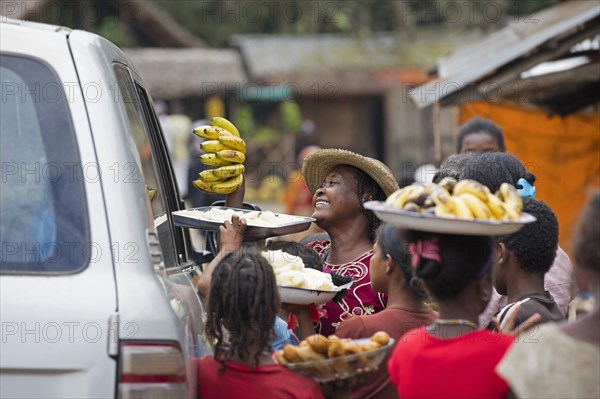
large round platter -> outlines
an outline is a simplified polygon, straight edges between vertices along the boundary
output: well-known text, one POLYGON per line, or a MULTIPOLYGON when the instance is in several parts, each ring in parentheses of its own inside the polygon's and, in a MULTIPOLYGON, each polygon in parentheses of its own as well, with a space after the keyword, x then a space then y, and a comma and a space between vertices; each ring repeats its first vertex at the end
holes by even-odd
POLYGON ((487 236, 511 234, 521 229, 524 225, 536 221, 535 217, 527 213, 523 213, 518 221, 505 221, 473 219, 455 219, 438 217, 432 214, 411 212, 387 207, 384 202, 378 201, 371 201, 364 204, 365 208, 371 210, 384 222, 399 227, 411 230, 447 234, 455 234, 487 236))
POLYGON ((278 286, 281 303, 285 303, 301 305, 310 305, 312 304, 316 305, 323 304, 333 299, 338 292, 351 286, 352 282, 345 285, 337 287, 335 291, 323 291, 300 288, 278 286))

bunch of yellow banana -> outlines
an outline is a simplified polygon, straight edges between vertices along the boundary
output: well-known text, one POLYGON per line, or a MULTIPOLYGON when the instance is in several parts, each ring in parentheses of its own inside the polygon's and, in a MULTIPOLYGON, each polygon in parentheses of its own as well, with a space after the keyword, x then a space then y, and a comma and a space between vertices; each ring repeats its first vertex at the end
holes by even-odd
POLYGON ((438 184, 429 183, 425 184, 415 183, 399 190, 390 195, 386 201, 387 206, 408 211, 423 213, 434 213, 437 217, 468 219, 495 220, 507 220, 511 221, 518 220, 522 211, 522 201, 514 186, 504 182, 494 195, 487 187, 473 180, 463 180, 457 181, 450 178, 445 178, 438 184))
POLYGON ((211 118, 211 125, 200 126, 194 130, 194 134, 206 139, 201 145, 202 150, 207 152, 200 156, 200 161, 204 164, 217 167, 216 168, 203 171, 198 175, 198 179, 193 181, 193 185, 197 188, 208 193, 223 194, 228 194, 236 190, 243 182, 243 177, 246 148, 246 143, 240 136, 238 129, 227 119, 220 117, 211 118))

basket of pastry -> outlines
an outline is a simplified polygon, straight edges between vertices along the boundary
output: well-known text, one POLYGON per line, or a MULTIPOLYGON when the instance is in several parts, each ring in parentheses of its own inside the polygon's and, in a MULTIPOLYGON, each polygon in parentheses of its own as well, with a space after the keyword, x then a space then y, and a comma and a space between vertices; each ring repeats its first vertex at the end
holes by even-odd
POLYGON ((274 354, 275 360, 283 366, 306 375, 320 383, 349 378, 355 375, 359 369, 373 369, 379 366, 389 348, 393 346, 394 341, 387 333, 380 331, 369 338, 361 339, 341 339, 334 335, 328 337, 318 334, 309 336, 297 346, 286 344, 282 350, 277 350, 274 354))

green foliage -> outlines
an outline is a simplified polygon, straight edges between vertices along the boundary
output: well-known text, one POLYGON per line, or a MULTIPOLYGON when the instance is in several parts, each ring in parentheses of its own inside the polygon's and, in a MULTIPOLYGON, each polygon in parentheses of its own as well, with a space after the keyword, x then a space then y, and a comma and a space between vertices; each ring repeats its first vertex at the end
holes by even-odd
POLYGON ((96 33, 104 37, 119 47, 134 47, 138 45, 135 35, 131 32, 131 28, 116 18, 104 18, 99 27, 95 29, 96 33))
POLYGON ((302 122, 302 116, 301 111, 299 106, 296 102, 292 101, 286 101, 281 103, 280 107, 281 123, 282 127, 284 131, 293 132, 299 132, 302 122))

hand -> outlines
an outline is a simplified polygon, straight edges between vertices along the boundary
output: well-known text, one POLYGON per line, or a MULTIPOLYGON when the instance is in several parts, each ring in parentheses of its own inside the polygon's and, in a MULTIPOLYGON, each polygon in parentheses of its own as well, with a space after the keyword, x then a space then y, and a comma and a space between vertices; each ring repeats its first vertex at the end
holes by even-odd
POLYGON ((525 321, 515 328, 514 324, 515 324, 516 319, 521 310, 521 304, 516 304, 512 313, 507 317, 506 322, 502 329, 497 319, 495 318, 492 319, 492 323, 495 331, 514 336, 518 336, 518 335, 541 322, 542 318, 540 314, 536 313, 530 317, 525 321))
POLYGON ((247 227, 247 223, 245 219, 235 215, 233 215, 231 221, 225 221, 223 225, 219 227, 220 235, 219 242, 220 240, 220 252, 225 253, 235 252, 240 249, 243 241, 245 232, 247 227))

